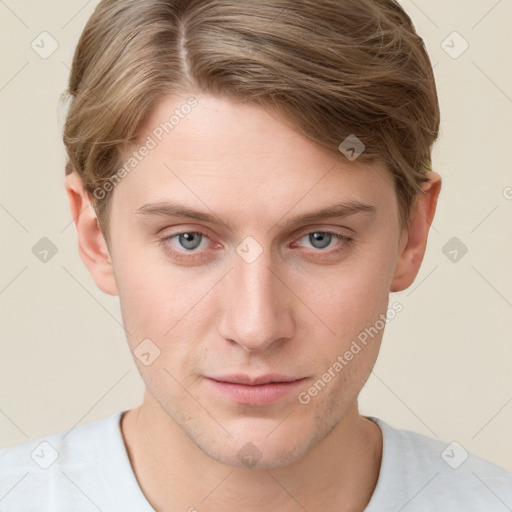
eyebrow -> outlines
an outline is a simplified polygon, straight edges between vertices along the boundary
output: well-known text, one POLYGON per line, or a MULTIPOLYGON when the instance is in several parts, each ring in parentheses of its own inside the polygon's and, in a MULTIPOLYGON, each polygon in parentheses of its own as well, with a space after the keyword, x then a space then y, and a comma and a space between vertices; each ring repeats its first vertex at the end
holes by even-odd
POLYGON ((358 201, 353 200, 329 206, 318 211, 297 216, 289 219, 286 224, 289 226, 311 222, 321 221, 327 218, 341 218, 356 214, 357 213, 365 213, 375 215, 377 211, 375 206, 358 201))
MULTIPOLYGON (((184 205, 175 202, 167 201, 163 202, 149 203, 143 205, 135 211, 136 214, 146 216, 158 216, 175 217, 192 219, 213 224, 223 224, 232 229, 229 223, 224 221, 213 213, 208 213, 190 208, 184 205)), ((286 221, 286 226, 294 226, 310 222, 315 222, 323 220, 327 218, 341 218, 353 215, 359 213, 364 213, 375 215, 377 209, 372 205, 359 201, 354 200, 341 203, 335 204, 317 211, 296 216, 291 218, 286 221)))
POLYGON ((223 224, 229 227, 229 223, 225 222, 216 215, 199 211, 178 203, 167 201, 162 202, 152 203, 145 204, 135 211, 136 214, 146 216, 161 216, 185 218, 192 219, 213 224, 223 224))

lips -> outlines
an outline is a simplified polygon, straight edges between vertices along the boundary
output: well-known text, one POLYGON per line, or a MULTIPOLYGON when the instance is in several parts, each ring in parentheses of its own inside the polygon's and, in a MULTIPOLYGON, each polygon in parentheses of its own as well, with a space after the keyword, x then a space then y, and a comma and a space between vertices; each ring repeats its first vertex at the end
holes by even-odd
POLYGON ((207 378, 221 382, 254 386, 272 383, 287 382, 293 382, 302 379, 302 377, 293 377, 280 374, 270 374, 258 376, 250 376, 243 374, 231 374, 233 375, 215 376, 211 376, 207 378))
POLYGON ((206 377, 206 380, 211 386, 216 393, 228 398, 230 401, 245 405, 260 406, 272 404, 277 402, 284 398, 299 387, 307 378, 287 376, 280 374, 270 374, 258 376, 250 376, 242 374, 229 375, 206 377))

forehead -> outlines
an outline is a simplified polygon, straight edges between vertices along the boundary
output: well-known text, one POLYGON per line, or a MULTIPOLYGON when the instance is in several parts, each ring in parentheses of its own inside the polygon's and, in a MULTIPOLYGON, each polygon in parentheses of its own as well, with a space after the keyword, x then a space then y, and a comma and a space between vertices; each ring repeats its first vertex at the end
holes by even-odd
POLYGON ((299 213, 299 206, 304 209, 331 204, 344 199, 374 204, 380 208, 397 209, 392 178, 380 165, 347 160, 341 153, 334 156, 321 148, 277 116, 256 105, 197 94, 191 102, 189 96, 177 97, 167 96, 162 99, 140 129, 137 142, 123 153, 124 161, 132 161, 133 167, 114 189, 115 201, 132 210, 148 203, 178 197, 196 207, 212 205, 228 214, 238 215, 237 205, 260 216, 268 213, 273 219, 292 209, 294 214, 299 213), (151 149, 142 151, 144 146, 151 149))

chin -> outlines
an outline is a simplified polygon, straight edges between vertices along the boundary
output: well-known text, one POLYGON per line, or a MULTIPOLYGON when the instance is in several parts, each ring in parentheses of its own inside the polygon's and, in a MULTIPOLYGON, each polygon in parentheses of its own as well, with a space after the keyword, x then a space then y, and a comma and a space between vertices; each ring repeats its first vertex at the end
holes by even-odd
POLYGON ((199 447, 210 457, 220 463, 237 468, 250 469, 268 470, 286 467, 302 457, 307 451, 308 445, 290 445, 285 447, 279 446, 267 439, 263 441, 247 442, 240 447, 239 443, 235 442, 227 446, 220 448, 216 446, 199 447))
POLYGON ((239 468, 268 470, 288 466, 305 455, 314 444, 319 441, 314 432, 308 432, 291 421, 285 426, 284 422, 255 420, 246 417, 243 421, 237 421, 237 426, 225 424, 232 437, 224 437, 220 443, 218 436, 214 439, 211 434, 197 436, 191 440, 208 456, 220 463, 239 468))

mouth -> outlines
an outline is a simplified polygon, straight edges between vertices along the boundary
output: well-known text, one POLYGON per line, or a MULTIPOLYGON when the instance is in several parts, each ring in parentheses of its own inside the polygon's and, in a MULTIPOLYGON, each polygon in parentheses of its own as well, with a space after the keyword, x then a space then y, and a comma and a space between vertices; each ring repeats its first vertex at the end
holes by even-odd
POLYGON ((227 397, 236 403, 248 405, 267 405, 278 402, 292 392, 307 380, 307 377, 295 377, 278 374, 272 374, 257 376, 250 376, 242 374, 229 375, 205 377, 215 391, 227 397))

